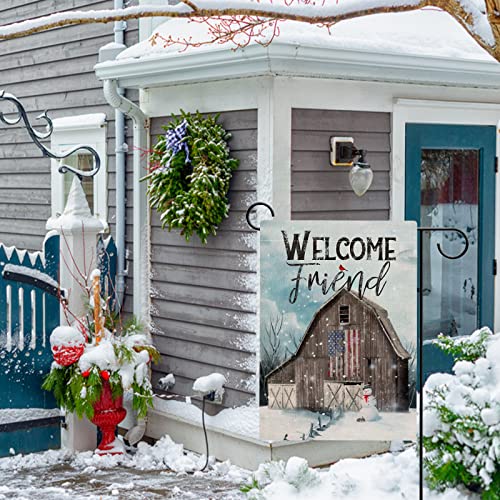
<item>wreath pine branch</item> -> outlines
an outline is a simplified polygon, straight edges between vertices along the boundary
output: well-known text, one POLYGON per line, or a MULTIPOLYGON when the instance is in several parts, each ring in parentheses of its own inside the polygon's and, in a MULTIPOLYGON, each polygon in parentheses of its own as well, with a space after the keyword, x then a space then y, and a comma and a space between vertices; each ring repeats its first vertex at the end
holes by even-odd
POLYGON ((233 172, 238 168, 239 160, 231 157, 228 142, 231 136, 217 121, 220 115, 203 117, 198 111, 195 115, 181 111, 180 116, 172 116, 172 121, 163 128, 167 134, 160 136, 150 157, 151 173, 143 179, 149 179, 147 190, 150 206, 158 211, 163 228, 176 229, 189 241, 194 232, 198 235, 202 243, 206 244, 209 234, 216 235, 217 228, 229 214, 229 202, 227 196, 233 172), (177 149, 173 149, 168 139, 169 130, 172 133, 182 127, 184 122, 186 127, 184 137, 176 143, 177 149))

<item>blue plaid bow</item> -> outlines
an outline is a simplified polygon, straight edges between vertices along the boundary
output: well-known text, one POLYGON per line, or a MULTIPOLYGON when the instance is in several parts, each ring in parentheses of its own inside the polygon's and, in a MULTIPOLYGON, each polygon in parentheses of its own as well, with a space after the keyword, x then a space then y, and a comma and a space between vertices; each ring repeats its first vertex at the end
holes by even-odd
POLYGON ((183 149, 186 155, 185 163, 188 163, 190 161, 189 156, 189 149, 186 141, 184 141, 186 136, 187 128, 187 121, 183 120, 178 126, 173 129, 168 130, 166 134, 166 143, 167 149, 171 150, 171 155, 168 160, 167 164, 163 168, 164 170, 169 168, 172 160, 175 156, 178 153, 183 149))

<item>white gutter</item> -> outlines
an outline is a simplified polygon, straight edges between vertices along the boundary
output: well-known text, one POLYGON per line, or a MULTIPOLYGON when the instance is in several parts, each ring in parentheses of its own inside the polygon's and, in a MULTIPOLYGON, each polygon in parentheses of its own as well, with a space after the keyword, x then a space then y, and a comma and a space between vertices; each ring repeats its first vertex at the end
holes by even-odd
POLYGON ((267 49, 255 44, 233 52, 230 48, 212 48, 208 50, 193 50, 183 53, 169 53, 136 59, 120 59, 99 64, 94 68, 99 79, 113 78, 119 80, 121 85, 128 88, 139 88, 265 75, 279 75, 391 82, 485 88, 500 88, 500 66, 497 62, 448 58, 342 49, 292 45, 275 41, 267 49))
POLYGON ((146 148, 149 128, 149 121, 147 117, 137 105, 120 94, 116 80, 104 80, 103 86, 104 95, 107 102, 114 108, 133 119, 133 205, 134 209, 133 228, 133 294, 134 314, 141 320, 148 321, 148 297, 147 288, 141 279, 149 279, 147 268, 147 243, 149 236, 147 216, 146 189, 145 183, 139 180, 145 175, 145 159, 142 153, 146 148))

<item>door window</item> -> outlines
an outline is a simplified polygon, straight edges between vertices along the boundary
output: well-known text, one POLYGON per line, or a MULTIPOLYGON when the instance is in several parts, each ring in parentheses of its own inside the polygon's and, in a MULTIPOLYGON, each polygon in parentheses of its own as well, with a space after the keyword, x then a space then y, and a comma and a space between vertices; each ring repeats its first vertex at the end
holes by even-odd
POLYGON ((423 295, 424 319, 423 332, 424 340, 435 338, 439 332, 453 336, 469 334, 478 327, 478 254, 479 220, 479 170, 480 154, 479 150, 465 149, 422 149, 420 182, 421 188, 420 222, 422 227, 449 227, 461 229, 468 237, 470 246, 466 254, 458 261, 450 260, 443 257, 438 250, 437 243, 441 245, 442 250, 449 255, 459 255, 465 245, 465 239, 456 232, 432 233, 423 234, 423 253, 421 260, 423 275, 422 291, 423 295))

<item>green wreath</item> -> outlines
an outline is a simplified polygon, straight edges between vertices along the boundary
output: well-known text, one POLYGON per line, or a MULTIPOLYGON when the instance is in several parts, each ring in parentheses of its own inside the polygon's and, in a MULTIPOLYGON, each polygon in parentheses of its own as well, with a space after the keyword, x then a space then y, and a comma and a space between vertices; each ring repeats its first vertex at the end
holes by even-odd
POLYGON ((205 245, 209 234, 216 235, 216 231, 221 222, 228 216, 229 206, 227 195, 233 171, 238 167, 239 160, 230 157, 230 152, 227 143, 231 136, 217 121, 219 115, 204 117, 198 112, 192 115, 181 110, 181 114, 164 127, 166 134, 159 137, 150 157, 150 174, 145 178, 150 180, 147 190, 150 206, 159 212, 162 228, 180 229, 187 242, 195 232, 205 245))

